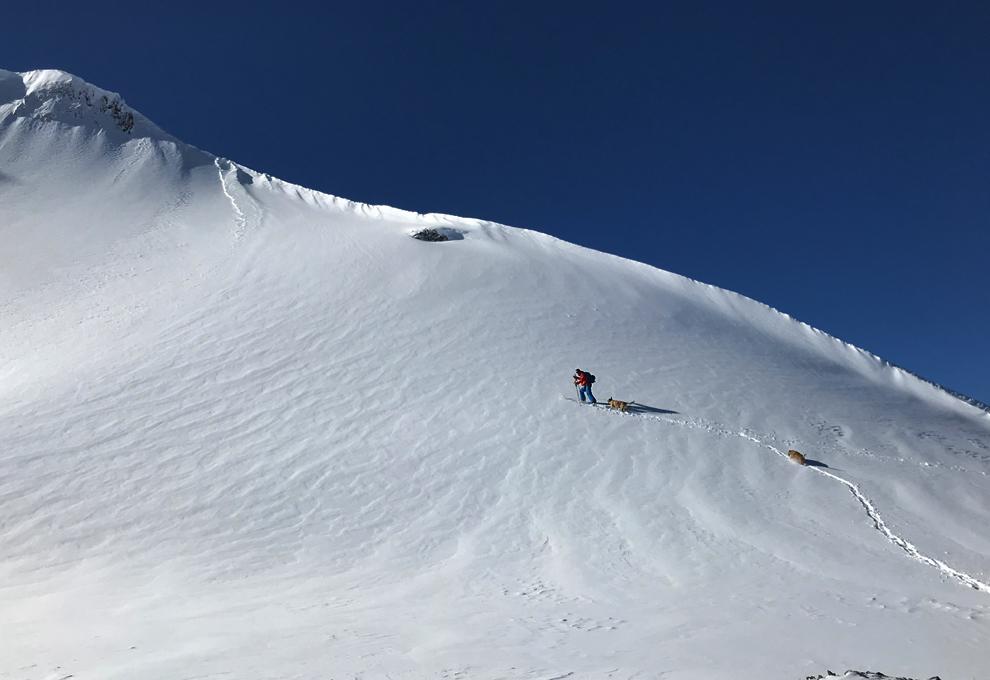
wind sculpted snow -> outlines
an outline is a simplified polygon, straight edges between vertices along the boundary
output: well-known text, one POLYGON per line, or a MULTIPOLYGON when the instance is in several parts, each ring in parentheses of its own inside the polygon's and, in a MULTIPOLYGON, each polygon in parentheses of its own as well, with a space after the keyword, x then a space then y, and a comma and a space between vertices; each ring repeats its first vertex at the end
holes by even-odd
POLYGON ((184 145, 139 115, 129 133, 101 112, 73 110, 67 88, 104 92, 58 71, 0 75, 0 491, 0 678, 366 677, 417 678, 651 678, 805 677, 827 667, 872 668, 915 677, 983 677, 989 664, 990 424, 986 412, 860 350, 739 295, 534 232, 480 221, 363 205, 297 187, 184 145), (567 401, 576 365, 597 374, 596 394, 646 404, 647 415, 615 416, 567 401), (425 227, 450 230, 460 239, 429 244, 408 236, 425 227), (797 447, 819 466, 796 467, 777 453, 797 447))

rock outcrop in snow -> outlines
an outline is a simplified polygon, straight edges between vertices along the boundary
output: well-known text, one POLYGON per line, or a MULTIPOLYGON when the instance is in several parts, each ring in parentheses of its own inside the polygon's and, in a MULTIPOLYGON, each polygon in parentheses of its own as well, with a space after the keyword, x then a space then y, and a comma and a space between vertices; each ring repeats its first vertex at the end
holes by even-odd
POLYGON ((173 139, 140 114, 129 108, 119 94, 96 87, 75 76, 62 71, 48 69, 19 73, 0 70, 0 116, 20 117, 41 121, 62 123, 71 126, 85 126, 140 137, 144 136, 162 139, 173 139))
MULTIPOLYGON (((867 671, 846 670, 842 677, 830 671, 823 675, 812 675, 806 676, 805 680, 827 680, 830 678, 838 678, 841 680, 854 680, 858 679, 875 680, 915 680, 911 678, 900 676, 895 677, 886 675, 884 673, 867 671)), ((940 680, 940 676, 932 676, 927 680, 940 680)))

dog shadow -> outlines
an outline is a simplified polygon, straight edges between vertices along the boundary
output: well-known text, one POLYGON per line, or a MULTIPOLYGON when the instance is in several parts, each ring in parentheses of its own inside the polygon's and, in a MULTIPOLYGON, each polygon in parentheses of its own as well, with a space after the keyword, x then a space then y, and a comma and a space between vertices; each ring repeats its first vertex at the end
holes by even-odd
POLYGON ((627 412, 644 414, 648 413, 655 414, 678 414, 679 412, 672 410, 655 407, 642 404, 635 402, 630 402, 627 408, 627 412))
POLYGON ((818 467, 823 468, 830 469, 830 466, 821 461, 805 458, 805 465, 809 467, 818 467))

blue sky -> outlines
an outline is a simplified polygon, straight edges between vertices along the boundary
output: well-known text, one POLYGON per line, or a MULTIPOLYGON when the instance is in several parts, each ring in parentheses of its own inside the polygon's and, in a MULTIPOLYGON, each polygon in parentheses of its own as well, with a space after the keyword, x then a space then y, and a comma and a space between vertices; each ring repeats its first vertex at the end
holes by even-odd
POLYGON ((744 293, 944 385, 990 403, 990 285, 990 3, 770 3, 465 3, 427 1, 414 3, 204 3, 20 3, 5 7, 0 27, 0 68, 62 68, 124 95, 128 102, 184 141, 285 179, 354 200, 477 217, 532 228, 744 293))

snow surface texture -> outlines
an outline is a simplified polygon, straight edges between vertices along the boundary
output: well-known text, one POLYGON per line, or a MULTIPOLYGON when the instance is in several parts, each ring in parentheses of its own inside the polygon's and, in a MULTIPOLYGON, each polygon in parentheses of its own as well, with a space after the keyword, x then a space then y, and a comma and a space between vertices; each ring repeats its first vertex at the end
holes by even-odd
POLYGON ((58 71, 0 72, 0 592, 0 678, 494 678, 800 678, 831 668, 876 668, 897 676, 990 677, 990 418, 985 411, 864 352, 740 295, 537 233, 482 221, 358 204, 294 186, 180 143, 111 94, 58 71), (598 374, 596 393, 642 404, 628 415, 576 404, 570 378, 576 365, 598 374), (430 244, 409 237, 427 227, 452 239, 430 244), (786 461, 789 447, 808 456, 808 468, 786 461))

